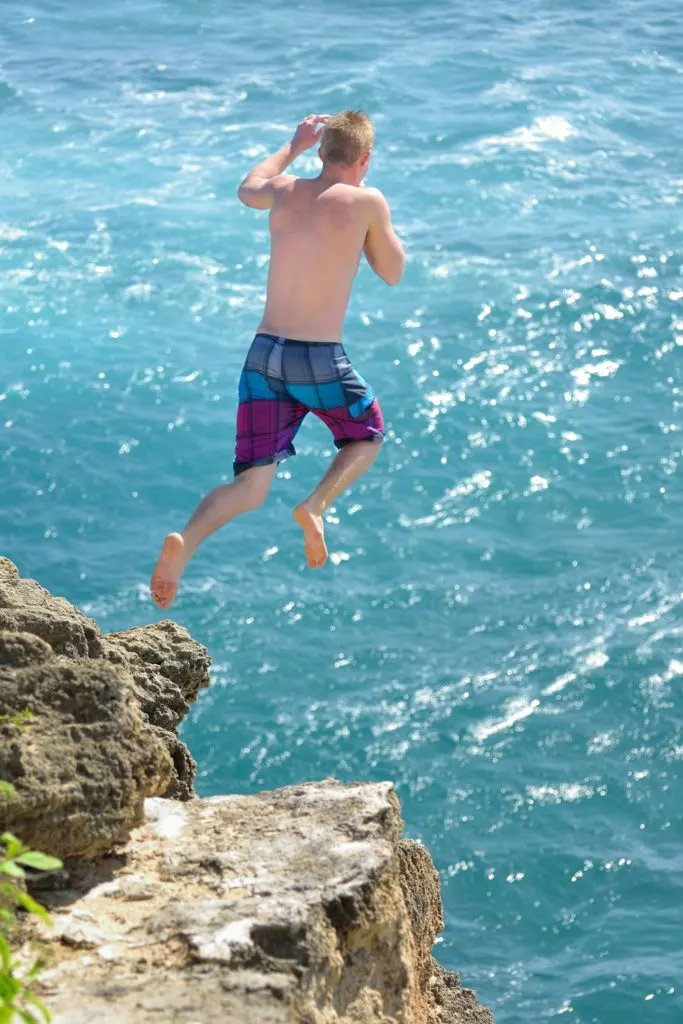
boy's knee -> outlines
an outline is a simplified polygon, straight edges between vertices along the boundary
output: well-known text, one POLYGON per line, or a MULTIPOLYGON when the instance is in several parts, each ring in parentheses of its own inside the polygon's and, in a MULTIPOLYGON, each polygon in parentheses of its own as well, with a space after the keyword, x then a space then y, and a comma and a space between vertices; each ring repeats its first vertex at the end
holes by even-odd
POLYGON ((245 507, 249 512, 260 507, 266 499, 268 492, 268 488, 249 480, 244 479, 242 483, 243 491, 243 499, 245 507))
POLYGON ((251 511, 255 510, 261 506, 264 502, 266 497, 266 493, 255 491, 250 495, 249 500, 249 510, 251 511))

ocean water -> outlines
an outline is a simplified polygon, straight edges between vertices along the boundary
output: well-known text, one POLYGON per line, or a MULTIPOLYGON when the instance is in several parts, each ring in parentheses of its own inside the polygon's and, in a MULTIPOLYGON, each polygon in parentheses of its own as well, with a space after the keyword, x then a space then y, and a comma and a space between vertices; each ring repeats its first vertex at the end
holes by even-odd
MULTIPOLYGON (((361 267, 347 323, 346 348, 382 399, 389 440, 376 468, 328 515, 331 564, 320 574, 307 572, 291 512, 330 458, 330 442, 319 423, 303 426, 298 457, 282 467, 267 506, 208 542, 191 568, 172 615, 210 648, 215 671, 183 731, 198 762, 200 793, 245 792, 332 775, 344 780, 395 779, 410 835, 425 840, 441 873, 447 925, 436 954, 475 988, 501 1024, 530 1024, 558 1017, 579 1024, 675 1024, 683 1019, 681 761, 683 757, 681 519, 683 295, 680 199, 683 191, 683 49, 677 6, 654 1, 526 0, 267 3, 167 0, 3 0, 0 17, 0 545, 27 574, 79 604, 108 630, 156 620, 146 584, 164 532, 180 527, 202 493, 231 475, 237 375, 261 311, 267 266, 267 222, 234 198, 240 176, 309 113, 362 105, 376 117, 378 145, 369 181, 385 190, 410 256, 403 285, 390 290, 361 267)), ((316 158, 307 155, 297 167, 314 173, 316 158)))

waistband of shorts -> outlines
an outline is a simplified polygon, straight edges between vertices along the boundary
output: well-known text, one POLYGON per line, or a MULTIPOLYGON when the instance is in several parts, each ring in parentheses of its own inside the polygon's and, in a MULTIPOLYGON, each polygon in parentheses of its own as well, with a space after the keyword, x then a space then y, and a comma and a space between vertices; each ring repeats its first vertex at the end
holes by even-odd
POLYGON ((270 341, 284 345, 293 346, 314 346, 318 348, 343 348, 343 343, 340 341, 315 340, 317 341, 293 339, 282 336, 278 336, 271 333, 259 331, 255 336, 254 340, 260 338, 264 338, 270 341))

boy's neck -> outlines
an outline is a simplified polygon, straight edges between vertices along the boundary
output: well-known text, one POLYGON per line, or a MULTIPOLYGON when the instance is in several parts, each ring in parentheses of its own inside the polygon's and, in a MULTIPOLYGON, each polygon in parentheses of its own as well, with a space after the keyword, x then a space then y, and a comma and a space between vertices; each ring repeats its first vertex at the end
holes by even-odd
POLYGON ((339 164, 329 164, 323 166, 319 179, 329 184, 342 183, 348 185, 357 186, 361 185, 362 177, 357 167, 349 167, 339 164))

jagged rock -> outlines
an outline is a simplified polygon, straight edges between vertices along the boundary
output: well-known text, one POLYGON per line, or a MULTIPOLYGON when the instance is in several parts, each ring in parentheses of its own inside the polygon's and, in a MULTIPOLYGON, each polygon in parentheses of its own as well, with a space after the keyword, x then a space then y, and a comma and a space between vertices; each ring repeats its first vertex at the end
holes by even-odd
MULTIPOLYGON (((45 656, 44 646, 27 646, 26 634, 42 639, 62 661, 70 659, 79 666, 76 678, 69 684, 75 695, 79 683, 86 684, 86 679, 117 679, 121 700, 127 707, 130 698, 135 700, 148 724, 136 721, 135 734, 142 758, 148 754, 149 766, 138 760, 124 769, 124 761, 114 760, 118 771, 123 772, 120 802, 136 794, 128 814, 120 818, 136 824, 140 819, 141 799, 146 795, 158 795, 161 777, 167 780, 161 795, 184 800, 192 796, 196 766, 186 746, 178 739, 177 729, 201 687, 208 685, 210 660, 205 648, 193 640, 185 629, 170 621, 103 636, 94 622, 61 597, 55 597, 33 580, 23 579, 12 562, 0 556, 0 629, 24 635, 23 641, 5 639, 0 667, 11 669, 19 657, 24 667, 45 656), (149 786, 140 793, 126 781, 134 777, 141 782, 147 777, 149 786)), ((41 819, 40 807, 49 807, 54 818, 65 814, 65 807, 49 792, 49 780, 35 767, 35 780, 48 788, 44 793, 28 793, 34 778, 30 771, 22 776, 17 751, 25 749, 34 755, 33 738, 39 735, 32 722, 29 730, 12 735, 12 758, 0 760, 0 776, 15 784, 21 798, 14 805, 12 820, 24 837, 37 836, 35 823, 41 819), (23 829, 18 807, 32 807, 33 824, 23 829)), ((71 785, 88 792, 93 783, 88 773, 88 758, 65 752, 66 763, 77 770, 71 785)), ((119 832, 111 834, 109 845, 103 846, 107 829, 101 828, 99 844, 85 844, 83 848, 102 853, 110 848, 119 832)), ((0 692, 0 717, 17 712, 4 693, 0 692)), ((59 673, 67 672, 64 666, 49 669, 57 701, 59 673)), ((41 691, 42 710, 48 706, 50 688, 46 683, 41 691)), ((68 843, 49 848, 53 854, 65 856, 68 843)), ((87 700, 100 700, 99 691, 91 686, 87 700)), ((81 712, 97 716, 104 709, 92 707, 81 712)), ((12 699, 21 700, 20 690, 14 689, 12 699)), ((62 729, 59 742, 65 744, 67 733, 62 729)), ((40 740, 50 746, 51 740, 46 733, 40 740)), ((49 757, 59 759, 58 750, 52 750, 49 757)), ((6 816, 0 807, 0 827, 6 816)), ((46 771, 50 759, 40 762, 46 771)))
POLYGON ((92 857, 110 849, 141 822, 144 797, 167 791, 173 767, 164 745, 153 736, 131 692, 114 669, 102 661, 72 662, 58 659, 49 645, 31 634, 0 632, 0 778, 14 784, 15 798, 0 808, 0 831, 17 832, 25 843, 60 857, 92 857))
POLYGON ((164 795, 176 799, 189 799, 195 794, 193 788, 196 766, 186 746, 177 737, 176 730, 197 698, 200 688, 208 685, 210 660, 207 650, 193 640, 187 631, 169 619, 154 625, 129 629, 119 633, 107 634, 101 638, 104 655, 111 663, 126 667, 133 679, 135 695, 144 713, 158 736, 166 746, 173 761, 175 769, 171 785, 164 795))
POLYGON ((11 782, 17 794, 11 804, 0 803, 0 831, 13 830, 27 843, 68 860, 66 870, 33 880, 53 912, 53 931, 31 918, 23 926, 51 946, 50 968, 40 980, 56 1024, 313 1024, 491 1024, 492 1019, 454 974, 443 970, 432 958, 432 944, 443 923, 439 881, 426 849, 403 839, 399 806, 391 784, 343 786, 331 781, 251 796, 193 798, 194 761, 175 731, 202 687, 208 684, 209 654, 180 627, 168 621, 107 636, 67 601, 20 577, 13 563, 0 558, 0 779, 11 782), (160 795, 184 800, 143 799, 160 795))
POLYGON ((193 640, 184 628, 169 620, 165 620, 157 624, 144 627, 134 627, 122 632, 107 634, 102 638, 105 656, 113 663, 126 665, 132 673, 137 686, 138 699, 150 722, 168 730, 176 729, 197 698, 200 688, 206 686, 210 661, 207 650, 193 640))
POLYGON ((434 959, 431 953, 434 938, 444 927, 439 877, 433 866, 429 852, 421 844, 408 840, 404 840, 398 844, 398 854, 400 862, 400 882, 415 941, 415 965, 421 991, 430 990, 434 1006, 432 1020, 468 1024, 478 1024, 493 1020, 487 1010, 483 1011, 472 990, 463 988, 457 973, 444 970, 434 959))
POLYGON ((49 643, 55 652, 72 658, 83 657, 98 657, 102 655, 99 630, 95 622, 87 617, 63 598, 53 596, 34 580, 22 578, 14 564, 8 558, 0 557, 0 630, 33 633, 49 643))
POLYGON ((417 843, 401 841, 400 809, 391 784, 343 786, 330 781, 251 796, 229 796, 179 803, 156 799, 146 802, 147 822, 134 833, 118 857, 72 870, 67 889, 47 894, 56 928, 51 941, 55 964, 43 978, 43 994, 54 1013, 54 1024, 145 1024, 160 1021, 182 1024, 477 1024, 491 1024, 491 1016, 455 976, 439 969, 431 957, 432 942, 443 923, 438 880, 427 851, 417 843))

